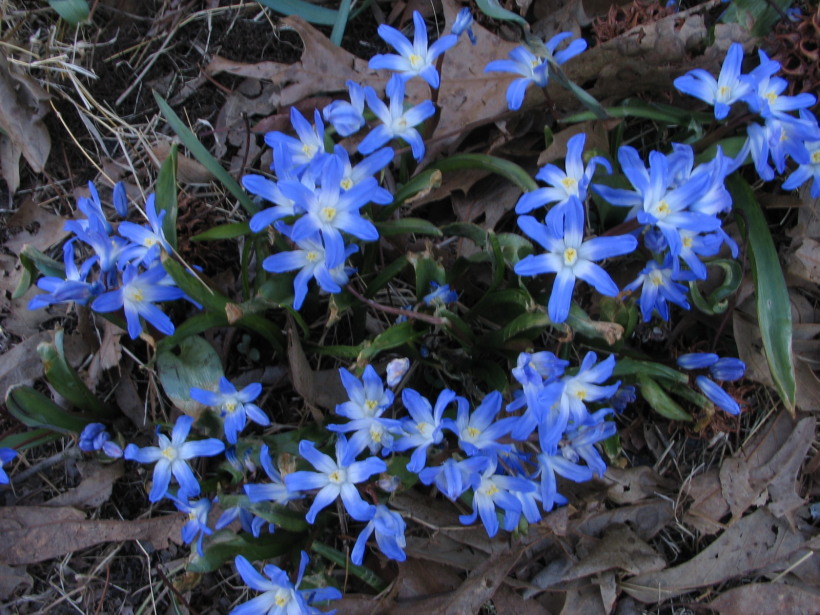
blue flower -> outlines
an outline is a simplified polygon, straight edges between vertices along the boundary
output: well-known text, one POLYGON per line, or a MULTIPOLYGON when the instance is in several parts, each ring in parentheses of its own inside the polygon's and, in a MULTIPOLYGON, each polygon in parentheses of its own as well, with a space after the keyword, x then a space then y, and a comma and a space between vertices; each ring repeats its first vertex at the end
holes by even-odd
POLYGON ((166 284, 167 273, 160 263, 140 275, 136 266, 128 265, 123 272, 121 288, 99 295, 92 303, 92 309, 100 313, 112 312, 122 308, 125 314, 129 336, 133 339, 137 339, 143 331, 140 316, 162 333, 172 335, 175 329, 172 320, 156 306, 156 302, 176 300, 185 296, 184 292, 177 287, 166 284))
POLYGON ((787 88, 788 83, 785 79, 772 76, 781 69, 780 63, 774 60, 770 60, 768 56, 763 50, 759 50, 760 65, 749 73, 756 83, 753 92, 746 97, 746 101, 752 111, 758 113, 763 117, 781 116, 791 119, 787 112, 814 107, 817 101, 816 97, 809 93, 802 93, 795 96, 782 96, 783 91, 787 88))
POLYGON ((566 498, 558 493, 556 474, 578 483, 591 480, 594 472, 588 467, 574 463, 553 449, 537 454, 538 468, 535 476, 540 476, 541 501, 544 512, 550 512, 555 506, 566 504, 566 498))
POLYGON ((204 556, 202 547, 202 543, 204 536, 213 534, 213 530, 210 529, 207 524, 208 517, 211 507, 211 501, 207 498, 203 498, 193 502, 188 501, 187 497, 181 497, 179 498, 172 498, 179 511, 188 515, 188 519, 181 529, 181 536, 184 543, 189 545, 196 537, 196 546, 197 552, 200 557, 204 556))
POLYGON ((496 512, 496 506, 505 512, 504 530, 512 531, 518 524, 522 510, 522 503, 512 492, 519 492, 526 493, 535 491, 535 485, 525 478, 496 474, 496 462, 491 462, 481 475, 478 487, 474 489, 473 506, 473 512, 468 515, 461 515, 459 519, 461 523, 467 525, 473 523, 479 515, 490 539, 495 536, 499 527, 498 518, 496 512))
POLYGON ((345 509, 354 519, 362 521, 367 520, 371 506, 362 499, 355 485, 366 480, 371 476, 386 471, 387 467, 384 461, 375 457, 371 457, 359 462, 353 462, 353 458, 350 454, 348 443, 344 436, 339 436, 336 445, 336 460, 318 451, 313 442, 302 440, 299 445, 299 454, 319 472, 303 471, 294 472, 285 476, 285 484, 289 490, 295 492, 302 491, 319 490, 306 516, 306 520, 312 524, 320 511, 341 496, 345 509))
POLYGON ((442 422, 444 426, 458 436, 459 446, 469 455, 485 455, 494 459, 499 453, 511 452, 512 445, 499 443, 498 440, 510 433, 516 418, 508 417, 495 420, 501 408, 502 398, 498 391, 493 391, 487 395, 479 406, 471 414, 469 410, 469 404, 459 404, 455 421, 445 418, 442 422))
POLYGON ((687 288, 680 284, 676 283, 676 280, 688 280, 696 278, 693 273, 679 270, 676 272, 673 267, 672 255, 668 254, 662 264, 652 260, 648 261, 646 266, 640 273, 637 279, 626 286, 624 290, 629 291, 642 287, 639 303, 644 322, 648 322, 652 317, 653 310, 657 309, 660 316, 663 320, 669 320, 668 300, 688 310, 690 306, 686 300, 687 288))
POLYGON ((10 482, 9 476, 3 468, 4 465, 9 462, 17 456, 17 452, 13 449, 9 448, 0 448, 0 484, 9 484, 10 482))
POLYGON ((616 296, 620 290, 604 269, 592 262, 629 253, 637 248, 637 240, 631 235, 593 238, 583 243, 584 223, 582 205, 574 198, 568 205, 564 217, 562 234, 558 234, 546 225, 539 223, 532 216, 520 216, 517 221, 522 230, 548 251, 544 254, 527 256, 515 265, 514 270, 520 276, 531 276, 547 273, 557 273, 548 304, 548 316, 555 323, 564 322, 568 316, 576 279, 580 278, 593 286, 601 295, 616 296))
POLYGON ((401 380, 408 371, 410 367, 410 360, 405 357, 392 359, 388 364, 386 370, 386 382, 388 386, 392 388, 398 385, 401 380))
POLYGON ((606 464, 594 444, 612 436, 618 431, 614 422, 604 420, 607 416, 613 413, 613 409, 605 408, 592 414, 584 423, 580 424, 566 434, 566 442, 561 448, 562 455, 567 459, 573 462, 577 462, 579 458, 584 459, 590 469, 598 476, 603 476, 606 471, 606 464))
POLYGON ((114 185, 112 198, 115 209, 118 215, 122 218, 126 218, 128 213, 128 198, 124 182, 120 181, 114 185))
POLYGON ((379 36, 398 51, 400 55, 392 54, 378 54, 372 57, 369 62, 369 68, 373 70, 385 69, 393 71, 405 81, 417 75, 421 77, 434 89, 439 87, 440 78, 434 63, 438 56, 456 44, 457 36, 453 34, 446 35, 440 38, 428 48, 428 41, 426 25, 422 16, 418 11, 413 11, 414 29, 414 40, 412 44, 401 32, 390 26, 383 24, 378 27, 379 36))
POLYGON ((427 399, 414 390, 406 388, 402 393, 402 400, 411 417, 403 420, 402 425, 405 435, 395 443, 394 450, 398 452, 415 448, 407 467, 408 471, 418 473, 425 467, 427 449, 432 445, 440 444, 444 438, 442 421, 444 412, 447 406, 454 401, 461 407, 467 405, 467 400, 457 396, 454 391, 447 389, 443 390, 439 395, 434 409, 427 399))
POLYGON ((266 426, 270 425, 270 421, 266 414, 255 404, 250 403, 261 394, 262 386, 258 383, 251 383, 240 391, 224 377, 220 377, 219 386, 219 391, 215 392, 194 387, 190 388, 190 397, 194 400, 207 406, 217 408, 224 421, 224 430, 227 441, 232 444, 236 444, 238 435, 244 428, 248 418, 259 425, 266 426))
POLYGON ((702 369, 707 368, 716 363, 719 358, 717 354, 711 353, 688 353, 678 357, 676 361, 679 367, 689 370, 702 369))
MULTIPOLYGON (((250 229, 257 234, 279 219, 303 213, 303 209, 297 207, 293 200, 282 193, 277 182, 260 175, 249 174, 242 177, 242 185, 249 192, 267 201, 275 204, 275 206, 263 209, 252 216, 249 225, 250 229)), ((273 152, 273 164, 278 181, 299 181, 299 176, 294 172, 295 167, 287 148, 281 143, 276 143, 272 146, 273 152)))
MULTIPOLYGON (((388 147, 383 148, 364 158, 354 167, 351 163, 348 152, 338 143, 334 148, 334 154, 342 163, 343 171, 340 185, 343 190, 348 190, 383 170, 392 160, 394 156, 394 151, 388 147)), ((377 204, 385 205, 393 202, 393 195, 386 189, 380 186, 376 186, 370 195, 370 201, 377 204)))
POLYGON ((715 380, 726 381, 733 381, 738 380, 744 376, 746 370, 746 366, 744 362, 737 358, 729 357, 725 357, 719 359, 709 367, 710 374, 715 380))
POLYGON ((342 137, 348 137, 359 131, 366 123, 363 113, 365 102, 365 88, 349 79, 346 83, 348 89, 350 102, 339 100, 333 101, 324 108, 322 112, 325 121, 329 122, 342 137))
POLYGON ((31 298, 27 308, 33 310, 49 306, 53 304, 73 302, 84 306, 89 300, 103 292, 104 288, 101 282, 86 282, 90 270, 97 261, 96 256, 87 259, 78 270, 74 258, 73 240, 69 240, 63 247, 64 263, 66 272, 65 279, 53 276, 44 276, 37 281, 37 287, 47 292, 31 298))
POLYGON ((456 501, 468 488, 476 489, 480 483, 480 473, 484 472, 491 462, 490 458, 483 456, 475 456, 459 461, 451 457, 445 461, 442 466, 430 467, 424 469, 418 474, 422 484, 429 485, 435 482, 437 488, 451 501, 456 501))
POLYGON ((129 252, 129 258, 138 258, 146 265, 160 257, 160 248, 170 254, 172 250, 165 236, 162 226, 167 213, 164 209, 159 215, 156 210, 155 194, 151 193, 147 198, 145 204, 145 211, 148 222, 148 227, 125 221, 121 222, 118 228, 118 233, 132 242, 136 245, 141 246, 141 250, 129 252))
POLYGON ((101 423, 89 423, 81 432, 79 438, 78 446, 82 451, 89 452, 97 451, 102 449, 104 443, 112 438, 106 430, 106 426, 101 423))
POLYGON ((743 58, 743 46, 738 43, 733 43, 729 48, 717 80, 709 73, 702 69, 695 69, 674 80, 675 87, 680 91, 695 97, 709 104, 714 106, 714 114, 716 119, 723 119, 728 115, 730 107, 733 103, 745 98, 752 92, 755 84, 754 78, 748 75, 741 75, 741 66, 743 58))
POLYGON ((265 135, 265 141, 267 145, 275 149, 277 145, 282 145, 288 152, 296 173, 309 169, 314 173, 319 173, 329 157, 324 148, 324 126, 320 113, 314 109, 314 125, 311 125, 295 107, 290 107, 290 114, 291 123, 299 138, 295 138, 280 132, 270 132, 265 135))
POLYGON ((194 419, 186 414, 178 418, 169 438, 157 430, 158 446, 151 446, 140 448, 133 444, 129 444, 124 451, 124 458, 141 463, 156 463, 153 475, 153 485, 149 495, 149 501, 157 502, 166 495, 173 474, 180 486, 180 492, 189 497, 197 496, 200 492, 200 486, 187 461, 197 457, 218 455, 224 451, 224 443, 214 438, 192 441, 186 441, 194 419))
POLYGON ((808 153, 808 161, 798 166, 783 183, 783 189, 789 190, 797 188, 811 179, 813 181, 810 192, 812 198, 817 199, 820 195, 820 140, 817 141, 805 142, 805 147, 808 153))
POLYGON ((422 301, 425 305, 432 306, 443 306, 458 300, 458 293, 450 288, 449 284, 441 285, 437 282, 431 280, 430 285, 432 291, 423 297, 422 301))
POLYGON ((372 517, 359 535, 351 553, 351 562, 357 565, 361 565, 364 557, 364 551, 367 541, 374 532, 378 547, 388 558, 401 562, 406 560, 404 549, 406 545, 405 532, 406 524, 400 514, 390 510, 385 505, 379 504, 371 509, 372 517))
POLYGON ((415 127, 435 114, 435 107, 431 100, 426 100, 405 111, 404 104, 405 83, 398 76, 394 75, 387 84, 386 91, 390 102, 389 107, 382 102, 371 88, 366 91, 367 104, 381 123, 368 134, 358 146, 358 151, 365 155, 373 152, 395 138, 400 138, 411 146, 413 156, 417 161, 423 158, 425 150, 424 141, 415 127))
POLYGON ((88 186, 91 198, 81 197, 77 199, 77 207, 86 216, 87 220, 69 220, 65 222, 64 230, 77 234, 87 231, 108 235, 112 233, 113 229, 102 210, 102 205, 97 191, 93 183, 89 181, 88 186))
MULTIPOLYGON (((549 78, 549 60, 545 58, 540 58, 524 47, 518 47, 509 52, 509 60, 496 60, 489 63, 485 68, 485 72, 510 72, 523 76, 512 81, 507 89, 506 96, 509 109, 514 111, 519 109, 523 102, 526 89, 533 83, 541 88, 546 88, 549 78)), ((572 32, 564 32, 556 35, 546 43, 546 47, 556 63, 560 65, 584 51, 588 44, 582 39, 576 39, 564 49, 556 53, 556 49, 561 42, 572 36, 572 32)))
POLYGON ((597 362, 597 353, 590 351, 585 355, 577 374, 563 377, 564 387, 560 404, 569 418, 570 424, 580 425, 588 422, 590 416, 585 403, 608 399, 616 393, 620 385, 620 380, 610 386, 601 384, 610 378, 615 367, 615 356, 611 355, 600 362, 597 362))
MULTIPOLYGON (((820 130, 816 117, 809 111, 801 108, 798 118, 788 116, 768 117, 763 126, 753 123, 747 126, 752 158, 759 176, 767 182, 774 178, 774 171, 768 163, 770 157, 778 173, 785 173, 787 158, 791 157, 801 166, 796 173, 806 173, 802 166, 813 162, 805 143, 820 140, 820 130)), ((797 187, 789 183, 790 187, 797 187)))
POLYGON ((611 166, 605 158, 598 156, 591 158, 585 168, 582 156, 586 133, 579 133, 568 140, 565 162, 566 171, 550 163, 543 167, 534 177, 550 185, 545 188, 540 188, 522 195, 515 208, 516 214, 526 214, 539 207, 555 203, 547 212, 546 224, 559 236, 563 228, 564 212, 573 198, 582 203, 587 199, 587 188, 598 165, 602 166, 611 174, 611 166))
POLYGON ((697 376, 695 382, 697 386, 705 396, 717 406, 727 412, 733 415, 740 415, 740 405, 725 391, 721 387, 706 376, 697 376))
POLYGON ((264 568, 265 577, 260 574, 245 557, 238 555, 235 559, 236 568, 243 580, 250 588, 263 593, 231 610, 229 615, 322 615, 318 608, 309 605, 316 602, 322 602, 341 598, 342 594, 335 588, 330 587, 300 590, 298 588, 302 581, 309 558, 303 550, 301 555, 296 584, 290 582, 286 573, 276 566, 268 563, 264 568))
POLYGON ((451 29, 451 33, 459 37, 465 32, 466 32, 473 46, 477 44, 477 38, 473 31, 472 26, 474 21, 471 13, 469 7, 464 7, 458 13, 451 29))
POLYGON ((275 468, 267 444, 262 444, 260 452, 260 461, 262 466, 270 481, 269 483, 253 484, 245 484, 244 490, 251 502, 271 501, 277 504, 284 504, 294 499, 302 498, 303 496, 288 489, 279 471, 275 468))

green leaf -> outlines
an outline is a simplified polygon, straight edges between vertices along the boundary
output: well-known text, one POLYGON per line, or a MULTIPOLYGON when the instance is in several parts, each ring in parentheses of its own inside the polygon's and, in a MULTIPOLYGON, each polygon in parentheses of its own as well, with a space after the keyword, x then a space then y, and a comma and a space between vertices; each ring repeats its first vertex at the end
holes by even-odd
POLYGON ((687 375, 675 369, 662 364, 646 361, 637 360, 626 357, 618 360, 612 374, 614 377, 629 376, 638 377, 642 375, 649 377, 663 379, 673 383, 687 384, 689 379, 687 375))
POLYGON ((402 346, 421 336, 424 332, 414 330, 414 323, 410 320, 392 326, 376 336, 370 343, 365 345, 357 357, 357 361, 359 365, 365 365, 371 362, 377 355, 386 350, 402 346))
POLYGON ((500 348, 507 342, 514 338, 525 337, 531 339, 542 333, 544 329, 552 324, 547 314, 542 312, 536 312, 523 314, 515 318, 505 326, 498 330, 484 335, 479 341, 479 345, 491 348, 500 348))
POLYGON ((163 220, 162 229, 165 237, 173 249, 177 250, 177 227, 178 207, 176 178, 177 170, 177 145, 173 144, 167 157, 162 164, 157 180, 155 190, 155 202, 157 214, 165 210, 166 214, 163 220))
POLYGON ((744 215, 737 217, 738 223, 748 236, 750 260, 754 280, 757 314, 766 357, 775 386, 781 399, 789 411, 793 413, 795 406, 796 384, 791 348, 792 333, 791 308, 788 291, 778 255, 761 208, 750 186, 742 179, 733 174, 727 180, 726 184, 732 196, 734 207, 744 215))
POLYGON ((623 338, 623 326, 614 322, 596 321, 591 319, 577 304, 573 302, 568 316, 566 322, 574 331, 589 338, 604 340, 609 346, 613 346, 623 338))
POLYGON ((297 532, 305 531, 309 527, 304 514, 269 501, 257 502, 251 502, 246 495, 221 495, 220 500, 223 509, 240 506, 263 518, 277 527, 290 531, 297 532))
POLYGON ((445 284, 446 273, 442 265, 425 253, 414 253, 408 255, 408 259, 415 269, 416 277, 416 286, 417 300, 422 301, 424 297, 432 291, 431 282, 435 282, 439 284, 445 284))
POLYGON ((343 553, 329 546, 315 540, 311 545, 311 550, 352 574, 370 586, 378 592, 382 592, 389 588, 387 584, 371 570, 365 567, 352 564, 343 553))
POLYGON ((757 38, 770 34, 775 24, 781 19, 781 15, 793 4, 792 0, 733 0, 719 19, 725 23, 738 23, 745 29, 749 29, 749 25, 753 24, 750 30, 751 36, 757 38))
POLYGON ((692 422, 693 418, 686 412, 667 394, 659 384, 647 375, 641 373, 637 375, 642 396, 653 409, 661 415, 672 420, 692 422))
POLYGON ((201 304, 206 310, 217 312, 224 312, 226 306, 229 302, 227 298, 211 289, 203 282, 186 268, 171 257, 163 259, 163 266, 179 288, 183 290, 187 296, 201 304))
POLYGON ((115 409, 101 401, 86 385, 74 369, 66 361, 63 349, 63 341, 64 333, 62 329, 54 331, 54 338, 52 342, 43 342, 38 345, 37 352, 43 362, 45 375, 47 379, 57 392, 74 406, 93 414, 95 418, 106 420, 114 417, 118 414, 115 409))
POLYGON ((724 271, 724 279, 721 285, 706 297, 703 296, 696 281, 689 281, 690 296, 694 305, 701 311, 710 315, 724 314, 729 305, 729 297, 736 292, 739 287, 743 277, 742 267, 738 261, 727 259, 718 259, 705 263, 709 267, 721 267, 724 271))
POLYGON ((505 21, 510 21, 518 24, 526 29, 530 28, 527 21, 519 15, 501 7, 498 0, 476 0, 476 4, 481 11, 490 18, 505 21))
POLYGON ((12 299, 16 299, 21 297, 26 293, 37 276, 37 272, 47 276, 57 277, 65 279, 65 268, 63 264, 47 256, 36 248, 26 243, 21 250, 19 256, 20 262, 24 269, 24 273, 19 282, 12 295, 12 299))
POLYGON ((213 157, 162 97, 155 90, 153 94, 161 112, 184 145, 199 162, 221 182, 224 186, 240 203, 249 215, 256 213, 258 208, 237 182, 221 165, 217 159, 213 157))
POLYGON ((389 282, 393 280, 409 263, 406 257, 402 255, 380 271, 369 283, 364 293, 364 297, 371 298, 382 288, 389 282))
POLYGON ((160 381, 166 394, 176 406, 184 412, 195 415, 204 406, 190 398, 190 388, 195 387, 213 391, 217 390, 220 378, 224 375, 220 359, 215 349, 205 340, 197 336, 191 336, 182 340, 179 345, 179 354, 174 353, 171 349, 165 348, 157 351, 157 369, 160 381))
MULTIPOLYGON (((660 103, 651 103, 638 99, 625 99, 619 106, 606 108, 606 113, 611 117, 635 117, 657 121, 662 123, 685 126, 694 118, 703 123, 711 122, 713 118, 711 114, 699 113, 660 103)), ((594 120, 598 118, 590 110, 570 115, 558 121, 562 123, 575 123, 594 120)))
POLYGON ((251 561, 268 560, 296 550, 298 543, 302 538, 299 534, 294 534, 281 530, 272 535, 267 533, 257 538, 244 533, 238 534, 226 529, 217 532, 206 540, 203 556, 199 556, 194 549, 191 561, 187 567, 188 572, 204 573, 216 570, 229 560, 233 560, 238 555, 243 555, 251 561))
POLYGON ((304 0, 256 0, 261 4, 269 8, 278 13, 285 15, 295 15, 314 25, 329 26, 335 26, 337 18, 337 11, 316 5, 304 0))
POLYGON ((426 220, 419 218, 410 218, 382 221, 375 224, 381 236, 389 236, 405 234, 415 234, 435 236, 439 237, 443 235, 442 231, 438 227, 426 220))
POLYGON ((476 169, 489 171, 504 177, 524 191, 533 191, 539 187, 534 178, 520 166, 510 161, 494 156, 482 154, 465 154, 452 155, 435 163, 430 167, 445 172, 476 169))
POLYGON ((498 290, 488 293, 470 309, 470 318, 482 315, 490 315, 495 313, 509 320, 510 316, 517 315, 523 312, 532 312, 536 307, 535 302, 526 290, 519 288, 512 288, 498 290))
POLYGON ((10 448, 19 451, 26 450, 37 447, 62 437, 62 435, 51 430, 43 428, 36 428, 20 433, 12 434, 0 439, 0 448, 10 448))
POLYGON ((487 231, 481 227, 473 223, 465 222, 456 222, 445 225, 442 229, 443 233, 447 236, 452 236, 463 237, 471 240, 477 247, 484 248, 487 244, 487 231))
POLYGON ((75 26, 88 19, 90 12, 89 6, 87 0, 49 0, 49 5, 58 13, 61 18, 71 25, 75 26))
POLYGON ((526 256, 533 253, 533 246, 531 242, 523 237, 515 233, 500 233, 497 237, 501 251, 507 264, 512 267, 526 256))
POLYGON ((31 387, 24 385, 16 385, 9 388, 6 397, 6 407, 12 415, 25 425, 29 427, 44 428, 63 433, 80 433, 92 419, 83 417, 67 411, 63 409, 46 396, 31 387))
POLYGON ((341 0, 331 34, 330 41, 337 46, 341 45, 344 34, 350 13, 351 5, 351 0, 341 0))
POLYGON ((191 241, 206 241, 232 239, 242 236, 246 236, 251 234, 248 222, 239 222, 237 223, 231 223, 220 225, 191 237, 191 241))
POLYGON ((407 200, 419 194, 426 193, 441 186, 442 178, 442 173, 437 169, 427 169, 412 178, 395 192, 393 203, 379 210, 379 219, 387 219, 393 212, 397 208, 407 200))

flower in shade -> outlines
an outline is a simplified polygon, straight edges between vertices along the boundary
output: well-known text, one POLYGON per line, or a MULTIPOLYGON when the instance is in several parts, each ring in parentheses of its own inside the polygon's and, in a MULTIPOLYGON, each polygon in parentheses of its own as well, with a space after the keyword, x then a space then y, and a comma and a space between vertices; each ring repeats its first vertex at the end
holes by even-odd
POLYGON ((204 556, 202 547, 202 543, 204 536, 213 534, 213 530, 208 527, 207 523, 208 517, 211 507, 211 501, 207 498, 200 499, 194 502, 190 502, 184 497, 172 498, 179 511, 188 515, 187 520, 181 529, 181 536, 184 543, 189 544, 196 539, 196 546, 197 552, 200 557, 204 556))
POLYGON ((276 566, 271 564, 266 565, 263 569, 265 576, 261 575, 244 556, 238 555, 235 559, 236 568, 243 580, 250 588, 264 593, 232 609, 229 615, 320 615, 320 611, 310 604, 338 599, 342 596, 338 589, 330 587, 299 590, 309 558, 306 552, 302 551, 296 583, 291 583, 286 573, 276 566))
POLYGON ((367 104, 381 123, 368 134, 358 146, 358 151, 365 155, 373 152, 395 138, 399 138, 410 144, 413 156, 416 160, 420 160, 424 156, 425 148, 424 142, 416 127, 428 118, 435 114, 435 107, 431 100, 426 100, 405 111, 404 106, 405 83, 395 74, 388 82, 386 90, 389 100, 389 107, 378 97, 374 90, 368 88, 366 95, 367 104))
POLYGON ((170 439, 157 429, 158 446, 151 446, 140 448, 130 443, 125 449, 124 458, 141 463, 156 463, 153 475, 153 485, 148 497, 151 502, 157 502, 166 495, 172 475, 180 485, 180 491, 190 498, 200 494, 200 486, 187 461, 196 457, 217 455, 223 452, 225 448, 223 441, 213 438, 191 441, 187 440, 194 418, 183 414, 178 419, 172 431, 170 439))
MULTIPOLYGON (((495 60, 486 65, 485 72, 510 72, 522 76, 512 81, 507 90, 506 97, 509 109, 514 111, 519 109, 523 103, 525 92, 531 83, 545 89, 549 80, 549 59, 538 57, 524 46, 513 49, 508 55, 510 59, 495 60)), ((556 49, 561 42, 573 35, 569 32, 564 32, 556 35, 549 40, 545 46, 555 62, 560 65, 584 51, 588 44, 582 39, 577 39, 562 50, 556 53, 556 49)))
POLYGON ((705 376, 696 376, 695 383, 704 395, 717 406, 727 412, 733 415, 740 415, 740 406, 734 399, 715 382, 705 376))
POLYGON ((485 455, 494 459, 500 453, 510 452, 513 447, 509 444, 501 444, 498 440, 509 434, 517 417, 507 417, 495 420, 501 408, 502 398, 500 392, 494 391, 486 396, 478 407, 470 414, 468 403, 459 403, 455 420, 445 418, 442 422, 443 426, 458 436, 459 446, 469 455, 485 455))
POLYGON ((395 387, 401 380, 408 371, 410 367, 410 361, 407 357, 402 357, 391 360, 388 364, 386 370, 386 382, 389 387, 395 387))
POLYGON ((346 83, 349 92, 350 102, 340 100, 336 100, 327 105, 322 112, 325 121, 329 122, 342 137, 348 137, 354 134, 365 125, 366 121, 363 114, 365 102, 365 88, 349 79, 346 83))
POLYGON ((663 320, 669 320, 668 300, 688 310, 690 306, 686 300, 687 288, 675 280, 690 280, 696 277, 692 272, 681 271, 675 272, 673 268, 672 254, 668 254, 662 264, 652 260, 648 261, 646 266, 640 273, 637 279, 623 289, 631 292, 641 286, 642 288, 639 304, 644 322, 648 322, 652 317, 653 310, 657 310, 663 320))
POLYGON ((473 46, 477 44, 477 38, 473 31, 472 26, 474 22, 472 15, 468 7, 464 7, 458 13, 451 29, 451 33, 459 37, 466 32, 473 46))
POLYGON ((722 357, 709 367, 710 374, 714 379, 722 381, 734 381, 742 378, 746 370, 746 366, 744 362, 738 358, 728 357, 722 357))
POLYGON ((285 476, 285 484, 289 490, 295 492, 302 491, 319 490, 306 516, 307 521, 312 524, 320 511, 341 496, 342 501, 347 511, 354 519, 363 521, 368 519, 371 506, 363 500, 355 485, 366 480, 371 476, 386 471, 387 467, 384 461, 375 457, 371 457, 355 463, 348 450, 349 444, 344 436, 339 436, 336 445, 336 460, 318 451, 313 442, 302 440, 299 445, 299 454, 319 471, 297 471, 285 476))
POLYGON ((378 35, 396 50, 399 54, 378 54, 372 57, 369 62, 369 68, 374 70, 385 69, 393 71, 403 80, 408 80, 417 75, 421 77, 433 88, 438 88, 440 80, 439 75, 434 63, 438 56, 456 44, 458 37, 454 34, 449 34, 440 38, 428 48, 428 41, 426 25, 422 16, 418 11, 413 11, 414 39, 413 43, 398 30, 390 26, 383 24, 378 27, 378 35))
POLYGON ((114 185, 112 198, 115 209, 118 215, 122 218, 126 218, 128 213, 128 198, 124 182, 120 181, 114 185))
POLYGON ((444 439, 442 420, 445 409, 451 402, 455 401, 459 407, 466 406, 468 402, 463 397, 457 397, 454 391, 447 389, 443 390, 439 395, 434 409, 427 399, 412 389, 405 389, 402 394, 402 400, 411 417, 404 420, 402 425, 405 435, 395 443, 394 450, 398 452, 413 448, 415 449, 407 466, 408 471, 418 473, 423 469, 426 463, 426 452, 429 447, 440 443, 444 439))
POLYGON ((224 430, 227 441, 232 444, 236 444, 238 435, 244 428, 248 418, 259 425, 266 426, 270 425, 270 420, 261 408, 251 402, 261 394, 262 386, 258 383, 252 383, 245 387, 241 391, 237 391, 236 387, 223 376, 220 379, 217 392, 207 390, 194 387, 190 388, 190 397, 194 400, 205 405, 218 409, 220 414, 224 421, 224 430))
POLYGON ((134 251, 134 257, 140 258, 143 263, 148 264, 160 256, 160 248, 171 254, 171 247, 165 236, 162 226, 168 211, 157 212, 155 194, 151 193, 147 198, 145 204, 145 212, 148 222, 147 226, 141 225, 126 221, 121 222, 118 228, 118 233, 140 247, 139 251, 134 251))
POLYGON ((629 253, 637 248, 637 240, 631 235, 594 238, 584 242, 584 217, 582 205, 574 197, 567 207, 564 216, 562 233, 558 234, 553 229, 530 216, 520 216, 517 221, 522 230, 548 251, 544 254, 527 256, 515 265, 514 270, 518 275, 531 276, 547 273, 555 273, 556 277, 547 307, 550 319, 555 323, 564 322, 568 316, 576 280, 580 278, 593 286, 601 295, 616 296, 620 290, 604 269, 592 262, 629 253))
POLYGON ((376 542, 380 550, 389 558, 401 562, 407 560, 404 550, 406 546, 405 531, 407 525, 399 513, 389 510, 385 505, 379 504, 372 508, 372 517, 358 537, 351 553, 351 561, 357 565, 361 565, 363 560, 365 546, 371 535, 375 534, 376 542))
POLYGON ((17 452, 13 449, 9 448, 0 448, 0 484, 9 484, 10 480, 7 473, 3 468, 4 465, 9 462, 17 456, 17 452))
POLYGON ((498 531, 499 525, 496 506, 505 512, 505 530, 510 531, 517 526, 522 510, 522 502, 512 492, 526 493, 535 491, 536 487, 532 482, 521 477, 496 474, 496 463, 492 461, 481 476, 478 486, 474 489, 473 512, 467 515, 462 515, 458 518, 463 525, 472 524, 479 515, 490 538, 494 537, 498 531))
POLYGON ((719 359, 718 355, 713 353, 688 353, 678 357, 676 361, 679 367, 689 370, 704 369, 709 367, 716 363, 719 359))
POLYGON ((100 294, 105 289, 100 281, 86 282, 87 277, 92 267, 98 260, 96 256, 89 258, 78 268, 74 259, 74 253, 73 240, 69 240, 63 247, 64 262, 66 274, 64 278, 53 276, 44 276, 37 281, 37 287, 47 292, 31 298, 27 308, 33 310, 59 303, 67 303, 74 302, 84 306, 90 299, 100 294))
POLYGON ((294 499, 300 499, 302 495, 292 492, 287 488, 281 475, 274 465, 267 444, 262 444, 260 451, 260 462, 270 482, 257 484, 245 484, 244 489, 250 501, 254 502, 271 501, 277 504, 284 504, 294 499))
POLYGON ((799 165, 783 183, 783 188, 789 190, 797 188, 809 180, 813 180, 810 191, 811 197, 815 199, 820 198, 820 141, 813 141, 809 142, 805 142, 805 147, 808 152, 808 159, 806 163, 799 165))
POLYGON ((429 485, 435 482, 437 488, 451 501, 455 501, 468 489, 478 487, 481 477, 481 473, 485 471, 491 462, 490 458, 478 455, 459 461, 449 457, 441 466, 424 468, 418 475, 423 484, 429 485))
POLYGON ((287 149, 297 173, 308 168, 315 173, 319 173, 329 156, 324 149, 324 125, 319 111, 314 109, 314 125, 311 125, 295 107, 290 107, 290 121, 299 139, 276 131, 270 132, 265 135, 265 141, 267 145, 275 149, 278 144, 287 149))

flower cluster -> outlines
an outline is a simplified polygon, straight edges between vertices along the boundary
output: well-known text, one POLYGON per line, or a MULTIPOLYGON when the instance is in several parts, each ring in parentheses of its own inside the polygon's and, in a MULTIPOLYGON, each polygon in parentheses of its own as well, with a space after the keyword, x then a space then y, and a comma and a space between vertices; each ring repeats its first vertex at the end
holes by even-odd
MULTIPOLYGON (((65 277, 47 276, 38 279, 37 286, 46 292, 31 299, 28 306, 32 310, 55 304, 66 303, 89 304, 94 311, 107 313, 124 310, 129 336, 136 340, 143 331, 142 318, 162 333, 169 335, 175 331, 174 322, 155 304, 187 297, 163 268, 160 259, 162 251, 170 252, 171 248, 163 232, 164 211, 157 212, 154 193, 148 196, 145 205, 147 224, 141 225, 127 221, 120 222, 116 231, 105 216, 99 196, 93 184, 89 183, 91 197, 78 199, 77 207, 86 218, 66 221, 65 229, 74 235, 63 247, 65 277), (78 266, 76 260, 78 252, 91 254, 78 266), (82 244, 86 247, 80 251, 76 248, 82 244)), ((116 211, 122 215, 128 212, 123 188, 115 188, 116 211)))

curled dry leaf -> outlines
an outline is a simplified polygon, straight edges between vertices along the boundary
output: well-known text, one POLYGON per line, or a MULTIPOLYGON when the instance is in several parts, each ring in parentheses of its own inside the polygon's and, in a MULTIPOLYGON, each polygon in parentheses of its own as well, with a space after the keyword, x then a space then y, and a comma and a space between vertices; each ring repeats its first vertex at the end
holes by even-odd
POLYGON ((751 613, 769 613, 781 615, 800 615, 816 613, 820 602, 820 592, 815 588, 803 588, 781 583, 754 583, 737 587, 723 593, 707 605, 723 615, 747 615, 751 613))

